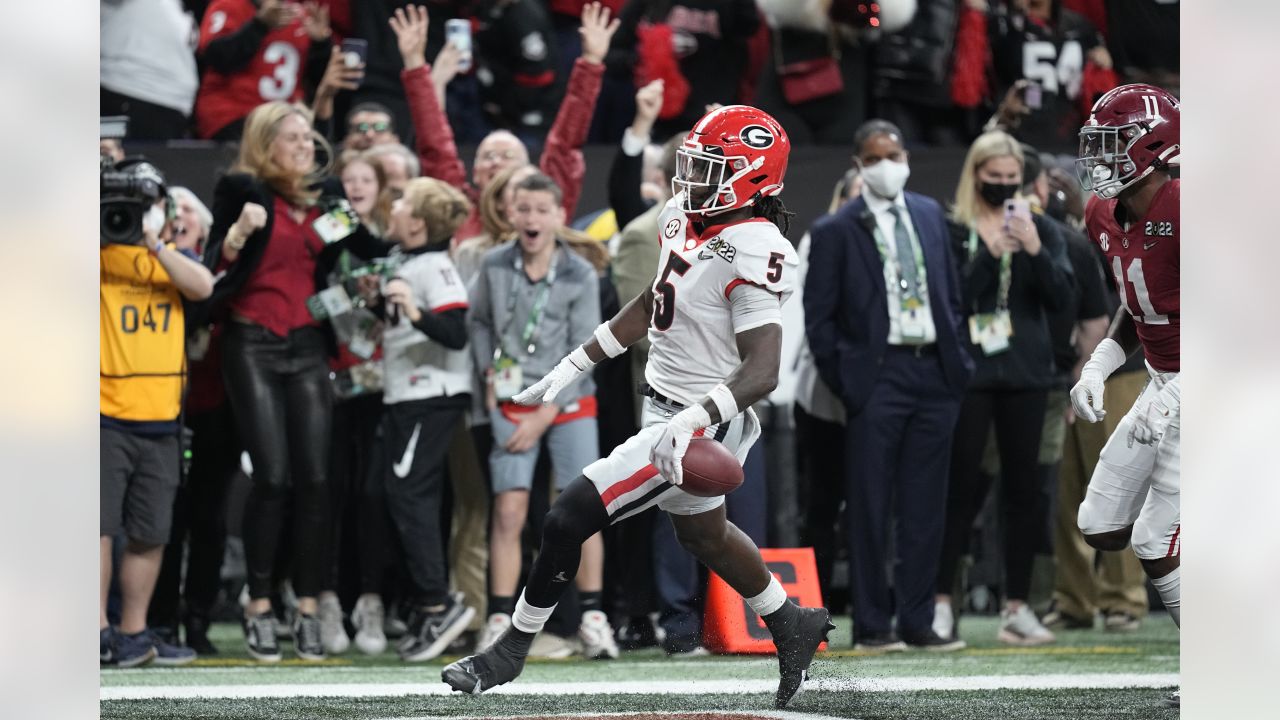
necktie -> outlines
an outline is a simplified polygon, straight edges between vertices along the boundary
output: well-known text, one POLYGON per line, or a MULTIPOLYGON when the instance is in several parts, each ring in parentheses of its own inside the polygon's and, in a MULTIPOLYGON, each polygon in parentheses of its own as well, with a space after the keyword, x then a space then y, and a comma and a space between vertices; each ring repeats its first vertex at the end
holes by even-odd
POLYGON ((890 211, 895 219, 895 241, 899 273, 899 281, 900 287, 907 297, 920 298, 915 256, 909 232, 902 216, 902 208, 896 205, 890 205, 890 211))

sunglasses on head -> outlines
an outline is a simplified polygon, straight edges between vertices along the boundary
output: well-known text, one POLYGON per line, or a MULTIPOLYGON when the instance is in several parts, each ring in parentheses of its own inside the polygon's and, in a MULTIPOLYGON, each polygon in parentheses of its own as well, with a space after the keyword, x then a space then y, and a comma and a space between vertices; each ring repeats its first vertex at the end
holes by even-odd
POLYGON ((378 121, 374 122, 361 122, 354 125, 355 131, 359 133, 365 133, 371 130, 381 133, 389 131, 390 127, 390 123, 386 121, 378 121))

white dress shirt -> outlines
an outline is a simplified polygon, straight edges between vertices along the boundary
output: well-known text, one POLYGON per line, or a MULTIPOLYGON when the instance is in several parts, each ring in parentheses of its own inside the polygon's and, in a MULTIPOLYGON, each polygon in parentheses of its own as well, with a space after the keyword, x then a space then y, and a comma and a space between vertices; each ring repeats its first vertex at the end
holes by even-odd
POLYGON ((886 290, 889 325, 888 340, 889 345, 913 345, 936 343, 936 330, 929 301, 927 279, 922 271, 920 290, 922 305, 912 312, 913 316, 906 318, 919 324, 923 329, 923 339, 911 339, 904 341, 902 330, 904 310, 901 305, 901 290, 898 271, 899 264, 907 272, 915 272, 916 258, 903 258, 901 262, 897 262, 897 247, 895 236, 897 219, 890 207, 899 208, 898 216, 905 224, 914 249, 922 254, 918 236, 911 221, 902 192, 892 200, 881 198, 869 189, 863 193, 867 207, 872 213, 876 221, 878 251, 883 261, 883 271, 886 290))

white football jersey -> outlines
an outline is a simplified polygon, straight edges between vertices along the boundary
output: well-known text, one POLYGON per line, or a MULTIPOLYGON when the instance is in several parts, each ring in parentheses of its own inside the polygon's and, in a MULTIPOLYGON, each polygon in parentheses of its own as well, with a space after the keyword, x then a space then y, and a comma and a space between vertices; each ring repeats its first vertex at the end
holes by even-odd
POLYGON ((734 335, 754 326, 735 328, 730 298, 735 288, 745 284, 761 287, 777 295, 779 307, 791 296, 798 265, 797 253, 774 224, 760 217, 729 224, 708 226, 699 237, 678 205, 678 196, 667 203, 659 217, 659 269, 652 285, 655 299, 648 337, 651 344, 645 376, 648 384, 661 394, 685 404, 697 402, 741 364, 734 335))
MULTIPOLYGON (((468 350, 452 350, 429 338, 426 334, 414 327, 405 314, 401 312, 396 323, 388 321, 383 333, 384 403, 389 404, 471 392, 472 367, 468 350)), ((451 310, 468 308, 467 292, 446 252, 438 250, 420 251, 404 254, 408 258, 396 269, 395 276, 411 285, 415 302, 422 312, 441 313, 451 310)))

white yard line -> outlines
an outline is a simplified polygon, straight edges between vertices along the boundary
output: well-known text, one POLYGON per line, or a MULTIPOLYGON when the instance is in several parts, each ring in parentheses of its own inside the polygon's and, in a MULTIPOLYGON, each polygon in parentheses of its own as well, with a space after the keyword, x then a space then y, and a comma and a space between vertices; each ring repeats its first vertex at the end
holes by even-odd
MULTIPOLYGON (((901 692, 939 690, 950 691, 1023 690, 1083 688, 1161 688, 1178 685, 1178 673, 1137 674, 1095 673, 1091 674, 1008 675, 952 677, 920 676, 871 678, 823 678, 806 683, 805 692, 901 692)), ((414 695, 449 695, 453 691, 444 683, 336 683, 331 684, 204 685, 196 686, 117 686, 100 688, 100 700, 282 698, 305 697, 400 697, 414 695)), ((487 694, 520 695, 748 694, 775 692, 777 680, 716 680, 520 683, 505 685, 492 690, 487 694)))

